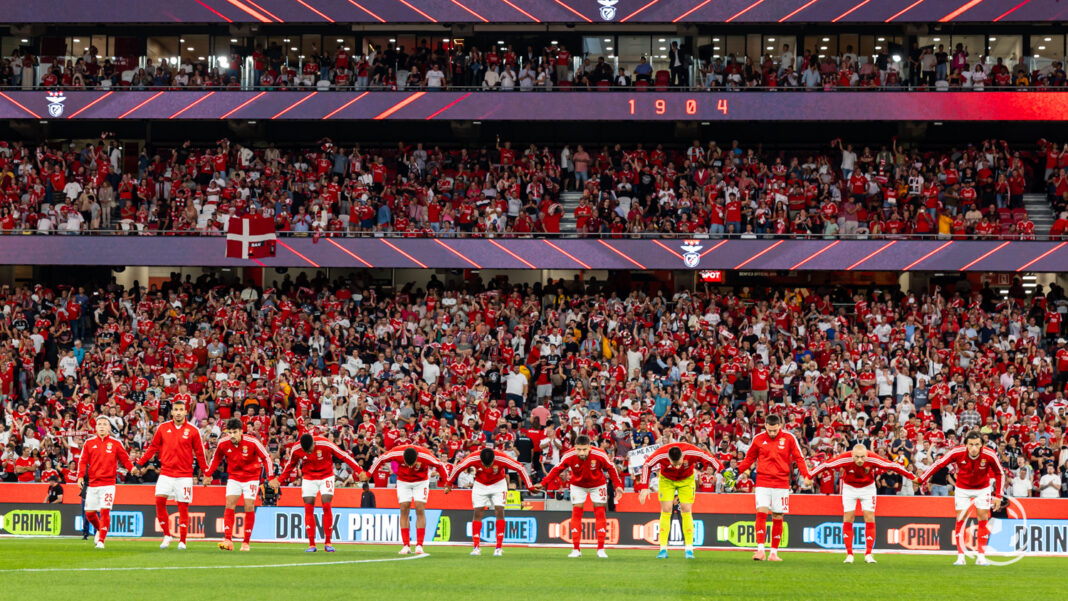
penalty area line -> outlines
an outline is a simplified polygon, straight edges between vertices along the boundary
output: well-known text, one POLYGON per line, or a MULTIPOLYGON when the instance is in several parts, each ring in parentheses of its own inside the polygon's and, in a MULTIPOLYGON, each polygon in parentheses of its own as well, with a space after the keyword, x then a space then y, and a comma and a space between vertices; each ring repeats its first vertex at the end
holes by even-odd
POLYGON ((309 562, 255 565, 221 565, 199 566, 166 566, 144 567, 108 567, 86 568, 33 568, 0 570, 0 573, 29 573, 52 572, 102 572, 125 571, 167 571, 217 569, 260 569, 294 567, 355 564, 407 561, 425 558, 430 554, 424 554, 405 557, 319 562, 309 562))

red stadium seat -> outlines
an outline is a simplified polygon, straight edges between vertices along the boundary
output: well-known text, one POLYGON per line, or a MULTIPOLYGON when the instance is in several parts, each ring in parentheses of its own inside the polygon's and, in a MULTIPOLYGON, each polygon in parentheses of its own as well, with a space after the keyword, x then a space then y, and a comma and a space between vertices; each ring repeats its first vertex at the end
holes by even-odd
POLYGON ((599 91, 609 91, 610 87, 610 82, 606 80, 602 80, 597 82, 596 86, 599 91))
POLYGON ((564 91, 571 91, 573 87, 572 81, 566 80, 558 83, 557 87, 564 91))
POLYGON ((656 91, 661 92, 665 92, 670 84, 670 72, 666 70, 661 70, 656 72, 655 77, 655 81, 656 91))
POLYGON ((645 92, 649 90, 650 86, 649 82, 645 80, 635 82, 635 87, 637 91, 645 92))

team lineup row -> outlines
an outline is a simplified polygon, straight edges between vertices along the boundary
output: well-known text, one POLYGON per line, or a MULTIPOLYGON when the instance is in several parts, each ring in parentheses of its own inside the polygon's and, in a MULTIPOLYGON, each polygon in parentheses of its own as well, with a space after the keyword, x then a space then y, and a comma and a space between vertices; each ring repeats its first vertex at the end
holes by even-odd
MULTIPOLYGON (((103 415, 96 420, 96 435, 86 442, 78 465, 78 481, 87 480, 85 517, 96 529, 95 546, 103 550, 114 500, 119 465, 135 474, 158 454, 161 467, 155 490, 157 521, 164 534, 161 549, 167 549, 173 541, 167 511, 168 499, 178 504, 178 549, 185 549, 193 489, 194 461, 212 474, 225 459, 227 472, 224 538, 218 547, 231 551, 237 503, 242 500, 245 513, 243 551, 249 551, 260 479, 265 468, 270 487, 276 489, 299 468, 309 552, 316 552, 314 503, 321 498, 324 550, 332 553, 334 461, 346 463, 360 480, 366 480, 384 464, 391 464, 397 479, 397 495, 400 513, 401 555, 423 554, 431 469, 436 470, 447 494, 460 473, 476 470, 471 494, 473 514, 473 555, 479 555, 482 520, 487 508, 494 510, 496 539, 494 555, 501 556, 505 530, 504 513, 509 471, 514 471, 527 491, 554 490, 563 486, 566 471, 572 506, 570 557, 580 557, 582 513, 588 497, 594 508, 598 557, 606 557, 608 481, 612 482, 617 502, 623 494, 623 482, 610 457, 582 434, 541 483, 534 485, 525 467, 510 456, 488 447, 476 450, 451 467, 427 449, 414 445, 400 445, 379 456, 368 471, 329 439, 302 432, 280 474, 275 475, 267 450, 256 437, 244 433, 240 419, 227 420, 225 434, 210 462, 206 462, 200 432, 186 421, 186 405, 179 400, 172 406, 171 421, 161 424, 135 467, 119 440, 111 437, 111 422, 103 415), (416 542, 412 550, 410 510, 416 511, 416 542)), ((958 547, 957 566, 965 563, 961 532, 967 515, 974 506, 977 520, 976 565, 989 565, 984 553, 989 533, 990 511, 999 509, 1005 475, 994 451, 985 446, 978 431, 965 435, 964 444, 950 450, 918 477, 860 444, 810 469, 795 436, 783 430, 779 416, 770 414, 739 465, 739 474, 758 466, 755 482, 757 561, 781 561, 778 552, 783 530, 783 515, 788 513, 791 475, 795 466, 807 487, 821 471, 841 471, 846 563, 853 563, 853 519, 859 502, 866 526, 865 563, 874 563, 876 475, 887 470, 924 484, 941 469, 956 470, 955 509, 958 513, 954 532, 958 547), (771 519, 770 553, 766 552, 768 515, 771 519)), ((655 490, 660 501, 659 558, 667 558, 671 516, 677 498, 682 524, 686 558, 693 558, 693 504, 695 500, 695 469, 711 466, 719 472, 725 468, 712 454, 694 445, 677 442, 660 446, 645 460, 637 487, 641 504, 655 490)))

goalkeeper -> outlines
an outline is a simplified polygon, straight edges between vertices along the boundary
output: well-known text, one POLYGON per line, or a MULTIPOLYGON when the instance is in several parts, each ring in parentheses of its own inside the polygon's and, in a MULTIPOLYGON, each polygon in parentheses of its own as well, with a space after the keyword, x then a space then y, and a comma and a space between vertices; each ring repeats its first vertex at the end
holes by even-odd
POLYGON ((695 466, 711 465, 717 471, 722 470, 722 464, 712 455, 696 446, 685 443, 670 443, 657 449, 643 464, 640 484, 641 490, 639 501, 644 504, 651 489, 650 472, 659 468, 657 487, 660 502, 659 551, 657 558, 667 558, 671 517, 674 500, 677 493, 685 545, 685 558, 693 558, 693 526, 692 509, 695 498, 695 466))

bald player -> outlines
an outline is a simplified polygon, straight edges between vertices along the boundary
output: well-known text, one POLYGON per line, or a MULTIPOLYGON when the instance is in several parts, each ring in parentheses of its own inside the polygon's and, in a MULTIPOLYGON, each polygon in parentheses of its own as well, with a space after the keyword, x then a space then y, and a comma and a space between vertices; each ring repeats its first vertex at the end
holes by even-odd
POLYGON ((863 513, 865 524, 865 563, 876 563, 872 553, 876 535, 875 516, 876 492, 875 478, 877 474, 890 471, 915 481, 916 477, 900 465, 871 452, 862 444, 856 444, 850 453, 842 453, 815 467, 811 474, 812 478, 826 470, 841 470, 843 514, 843 536, 846 552, 844 563, 853 563, 853 525, 856 506, 859 501, 863 513))

